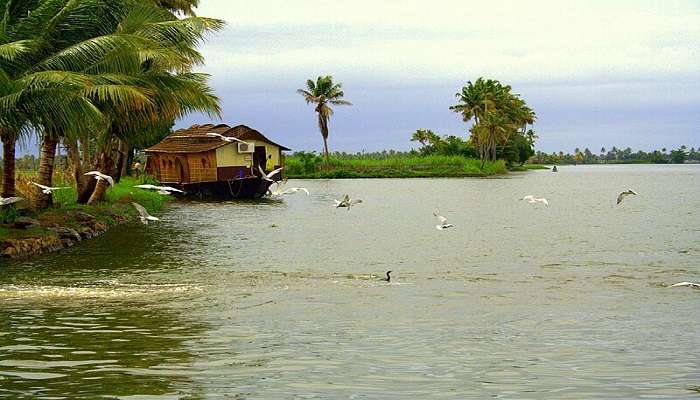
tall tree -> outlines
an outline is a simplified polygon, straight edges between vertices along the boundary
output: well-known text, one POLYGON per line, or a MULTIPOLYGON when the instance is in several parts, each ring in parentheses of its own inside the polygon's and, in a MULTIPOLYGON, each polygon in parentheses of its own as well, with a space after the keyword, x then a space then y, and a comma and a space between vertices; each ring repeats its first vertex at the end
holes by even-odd
MULTIPOLYGON (((193 66, 201 63, 203 58, 195 49, 207 33, 223 26, 223 21, 194 17, 179 19, 167 10, 133 0, 39 0, 28 2, 0 0, 0 9, 20 11, 5 14, 0 24, 0 78, 8 82, 0 87, 0 131, 4 142, 10 141, 28 127, 41 135, 41 157, 38 182, 50 187, 57 142, 63 138, 68 143, 70 160, 90 161, 85 150, 122 142, 111 137, 117 134, 112 129, 116 121, 120 124, 118 134, 141 135, 164 118, 175 119, 185 112, 194 110, 218 112, 218 107, 204 76, 189 72, 193 66), (21 32, 39 32, 35 37, 23 38, 21 32), (150 115, 148 127, 144 128, 142 115, 150 115), (110 134, 87 136, 85 132, 110 132, 110 134), (82 156, 77 143, 85 144, 82 156), (143 128, 141 132, 134 129, 137 125, 143 128)), ((47 207, 51 202, 51 196, 42 194, 37 188, 31 197, 36 208, 47 207)), ((188 2, 196 6, 196 1, 159 3, 169 9, 188 2)), ((76 163, 76 178, 82 177, 76 163)), ((4 145, 9 152, 14 146, 4 145)), ((80 188, 82 180, 76 179, 80 188)))
POLYGON ((511 138, 515 138, 516 134, 522 136, 532 145, 536 137, 535 132, 526 128, 534 123, 536 117, 535 113, 517 94, 513 94, 511 87, 493 79, 485 79, 481 77, 474 82, 469 81, 456 96, 459 103, 450 107, 452 111, 461 114, 463 121, 468 122, 473 120, 473 124, 470 129, 472 142, 478 147, 482 164, 487 160, 495 160, 497 156, 497 149, 506 145, 511 138))
POLYGON ((341 83, 334 83, 332 75, 318 76, 316 81, 311 80, 307 80, 307 89, 298 89, 296 92, 302 95, 308 104, 316 104, 315 111, 318 115, 318 123, 324 144, 324 156, 327 163, 329 160, 328 142, 329 128, 328 123, 330 118, 333 114, 333 110, 329 105, 353 105, 350 101, 343 99, 344 95, 341 83))

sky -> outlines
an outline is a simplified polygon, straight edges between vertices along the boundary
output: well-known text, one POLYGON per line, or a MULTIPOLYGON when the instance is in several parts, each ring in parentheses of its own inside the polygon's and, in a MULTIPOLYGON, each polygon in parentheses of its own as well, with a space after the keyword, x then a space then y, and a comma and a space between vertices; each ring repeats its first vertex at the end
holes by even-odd
MULTIPOLYGON (((411 133, 420 128, 466 137, 468 126, 447 107, 455 103, 455 95, 467 81, 483 76, 509 84, 537 113, 538 150, 549 152, 587 147, 596 152, 614 146, 645 150, 700 145, 700 1, 593 1, 511 1, 371 0, 337 1, 315 0, 258 0, 254 1, 202 0, 196 14, 226 20, 227 29, 212 35, 200 49, 207 61, 199 70, 211 74, 210 84, 221 99, 224 124, 246 124, 294 150, 321 150, 322 142, 313 109, 295 90, 304 87, 307 79, 329 74, 344 85, 345 96, 354 105, 336 108, 330 124, 330 150, 354 152, 388 149, 406 150, 417 145, 409 141, 411 133)), ((176 123, 179 128, 195 123, 220 122, 201 115, 190 115, 176 123)))
MULTIPOLYGON (((354 105, 337 107, 331 120, 329 144, 332 151, 407 150, 418 145, 409 140, 415 129, 430 129, 439 134, 467 137, 469 127, 449 107, 464 84, 483 76, 508 84, 536 111, 537 150, 572 152, 577 147, 598 152, 601 147, 630 147, 644 150, 700 146, 700 1, 592 0, 475 1, 465 0, 364 0, 342 1, 318 0, 258 0, 254 1, 202 0, 196 14, 226 20, 226 30, 210 35, 200 49, 207 62, 197 70, 211 74, 210 84, 220 98, 223 111, 221 121, 192 113, 176 123, 177 128, 208 122, 247 125, 294 150, 321 151, 322 142, 313 108, 296 92, 310 78, 328 74, 343 85, 345 96, 354 105)), ((37 151, 32 142, 20 148, 20 153, 37 151)))

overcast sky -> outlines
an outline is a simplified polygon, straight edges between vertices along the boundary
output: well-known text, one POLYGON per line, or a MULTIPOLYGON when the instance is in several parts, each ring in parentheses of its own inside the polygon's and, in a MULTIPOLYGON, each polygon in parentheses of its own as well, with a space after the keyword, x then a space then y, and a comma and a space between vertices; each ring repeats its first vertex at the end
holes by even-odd
MULTIPOLYGON (((348 151, 410 148, 409 135, 418 128, 428 128, 442 134, 466 135, 466 124, 447 108, 455 102, 454 96, 465 82, 482 76, 507 82, 537 111, 538 150, 552 151, 619 146, 646 149, 686 145, 700 147, 700 1, 473 1, 355 0, 351 2, 316 0, 260 0, 252 1, 202 0, 197 15, 221 18, 228 23, 226 30, 215 35, 201 48, 208 62, 202 70, 212 74, 211 84, 222 100, 224 123, 249 125, 296 150, 320 150, 322 144, 312 106, 308 106, 294 90, 303 87, 306 79, 329 73, 344 85, 346 96, 355 105, 337 108, 330 127, 330 149, 348 151)), ((194 115, 178 122, 178 126, 207 122, 206 118, 194 115)))

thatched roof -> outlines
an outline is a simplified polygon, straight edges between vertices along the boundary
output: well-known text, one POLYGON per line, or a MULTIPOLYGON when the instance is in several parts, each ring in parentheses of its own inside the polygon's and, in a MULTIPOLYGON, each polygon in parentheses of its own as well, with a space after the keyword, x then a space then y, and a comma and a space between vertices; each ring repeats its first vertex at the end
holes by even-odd
POLYGON ((194 125, 188 128, 175 131, 164 139, 159 143, 146 149, 145 152, 178 153, 195 153, 209 151, 231 143, 214 136, 208 136, 207 133, 211 132, 220 134, 227 137, 233 137, 241 140, 260 141, 265 142, 280 147, 281 150, 291 150, 288 148, 278 144, 270 140, 258 131, 244 125, 240 125, 233 127, 223 124, 216 125, 210 124, 203 125, 194 125))

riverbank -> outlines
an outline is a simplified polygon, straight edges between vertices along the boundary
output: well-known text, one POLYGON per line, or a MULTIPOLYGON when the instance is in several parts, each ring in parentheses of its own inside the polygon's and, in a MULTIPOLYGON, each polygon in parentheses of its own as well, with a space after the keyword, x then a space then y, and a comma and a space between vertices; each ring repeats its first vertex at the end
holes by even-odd
POLYGON ((290 178, 307 179, 376 178, 406 178, 429 177, 484 177, 508 173, 508 169, 503 161, 487 162, 482 165, 480 160, 472 159, 459 156, 418 156, 392 155, 382 158, 374 158, 364 157, 360 155, 341 158, 332 156, 327 164, 321 157, 307 153, 297 154, 285 158, 285 175, 290 178))
POLYGON ((77 191, 73 188, 56 192, 54 208, 37 212, 24 207, 21 202, 17 208, 4 207, 0 214, 0 258, 19 258, 57 251, 72 247, 79 242, 102 235, 112 227, 131 221, 137 221, 138 213, 131 204, 132 200, 142 205, 152 214, 162 209, 169 197, 156 192, 139 189, 132 187, 142 182, 136 178, 126 177, 107 192, 105 201, 94 205, 77 204, 77 191))

